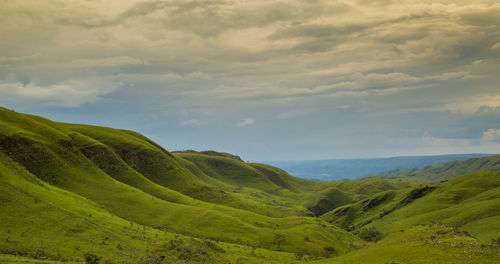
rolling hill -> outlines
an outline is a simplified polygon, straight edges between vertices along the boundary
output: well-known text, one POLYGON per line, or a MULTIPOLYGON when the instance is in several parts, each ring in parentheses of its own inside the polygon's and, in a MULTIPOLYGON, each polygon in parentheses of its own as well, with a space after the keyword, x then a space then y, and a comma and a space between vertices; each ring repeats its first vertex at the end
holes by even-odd
POLYGON ((375 228, 383 234, 395 233, 417 225, 439 223, 447 224, 457 227, 483 240, 490 240, 500 237, 500 172, 479 172, 465 175, 443 183, 399 190, 382 192, 362 201, 337 208, 325 214, 320 218, 349 230, 355 230, 359 231, 369 228, 375 228))
POLYGON ((456 264, 479 263, 487 264, 500 262, 500 257, 498 254, 498 246, 487 243, 471 236, 452 227, 441 225, 419 225, 395 234, 389 235, 382 240, 375 243, 370 243, 365 247, 338 257, 308 262, 312 264, 340 264, 363 263, 386 264, 406 264, 451 263, 456 264))
MULTIPOLYGON (((60 206, 60 210, 72 212, 72 208, 79 204, 64 197, 52 196, 52 189, 93 205, 92 209, 97 211, 87 210, 84 215, 95 217, 104 214, 120 220, 126 226, 137 225, 155 230, 272 250, 295 252, 299 251, 318 256, 324 254, 324 248, 333 248, 339 252, 346 252, 361 243, 357 237, 319 219, 303 216, 309 214, 306 209, 290 202, 291 198, 279 198, 275 193, 291 193, 288 197, 294 197, 294 192, 275 184, 259 170, 240 161, 230 169, 250 173, 239 179, 235 179, 234 174, 223 173, 218 164, 212 164, 211 170, 222 173, 223 179, 200 173, 203 169, 184 166, 190 161, 175 156, 148 139, 134 132, 98 127, 58 123, 39 117, 16 113, 5 109, 0 109, 0 146, 2 154, 2 188, 24 184, 19 173, 11 172, 12 177, 5 176, 12 170, 22 171, 36 186, 42 184, 43 195, 28 192, 22 186, 5 193, 3 201, 20 200, 30 196, 41 204, 50 203, 50 199, 70 203, 60 206), (222 198, 215 204, 220 192, 222 198), (256 203, 254 196, 261 196, 256 203), (297 243, 306 239, 309 243, 297 243)), ((2 214, 2 233, 8 234, 18 225, 15 219, 31 219, 37 215, 29 215, 31 209, 17 214, 2 214)), ((18 251, 13 241, 19 240, 23 232, 10 235, 2 243, 2 251, 9 252, 11 246, 18 251)), ((33 251, 47 239, 40 235, 40 241, 33 239, 32 246, 22 252, 33 251)), ((70 256, 69 252, 58 252, 63 257, 70 256)), ((10 203, 12 212, 19 205, 10 203)), ((54 221, 35 219, 42 222, 50 223, 54 221)), ((216 157, 221 159, 236 160, 228 157, 216 157)), ((19 247, 25 247, 24 243, 19 243, 19 247)))
MULTIPOLYGON (((435 233, 450 243, 457 241, 474 254, 473 260, 496 260, 497 256, 491 253, 496 248, 487 241, 499 238, 499 173, 472 173, 440 184, 429 184, 407 181, 398 182, 375 177, 354 181, 314 181, 293 177, 280 168, 260 163, 245 163, 237 155, 212 151, 184 151, 170 152, 144 136, 132 131, 86 125, 60 123, 36 116, 17 113, 0 107, 0 263, 48 263, 93 261, 98 258, 105 263, 295 263, 301 261, 324 261, 328 263, 344 263, 383 251, 388 255, 365 263, 382 263, 404 249, 393 244, 404 238, 407 248, 429 248, 439 257, 456 254, 457 250, 423 243, 435 233), (380 230, 380 242, 366 241, 365 230, 380 230), (453 225, 453 231, 443 224, 453 225)), ((461 263, 452 258, 441 263, 461 263)))

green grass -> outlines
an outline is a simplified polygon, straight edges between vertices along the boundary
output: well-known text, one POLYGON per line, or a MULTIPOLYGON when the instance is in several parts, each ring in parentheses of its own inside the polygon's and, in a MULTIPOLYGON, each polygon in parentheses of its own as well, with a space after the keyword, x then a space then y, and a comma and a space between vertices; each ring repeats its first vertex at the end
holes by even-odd
MULTIPOLYGON (((324 254, 325 248, 333 247, 340 252, 347 252, 360 242, 358 238, 319 219, 294 215, 294 210, 298 212, 306 210, 295 205, 285 210, 289 216, 272 217, 254 212, 199 200, 182 193, 194 188, 206 187, 214 189, 222 187, 205 183, 185 167, 180 159, 133 133, 104 128, 54 123, 48 120, 1 110, 1 116, 4 121, 3 133, 0 137, 0 145, 7 156, 31 174, 45 183, 70 193, 84 198, 111 215, 134 223, 158 230, 164 230, 189 236, 200 237, 268 249, 292 252, 303 252, 319 256, 324 254)), ((272 199, 266 204, 259 209, 288 208, 279 202, 274 206, 272 199)), ((275 190, 267 189, 263 186, 252 186, 262 188, 254 190, 262 193, 275 190)), ((238 160, 245 169, 258 173, 255 169, 238 160)), ((242 204, 250 196, 246 194, 239 197, 242 204)))
POLYGON ((346 193, 334 187, 330 187, 325 189, 311 195, 303 205, 310 210, 314 215, 319 216, 338 207, 348 204, 352 203, 355 199, 355 195, 348 193, 346 193))
POLYGON ((324 220, 343 227, 347 229, 358 230, 372 226, 386 234, 397 232, 419 224, 441 223, 452 224, 484 240, 500 237, 500 230, 498 222, 500 214, 500 172, 479 172, 458 177, 450 181, 434 185, 410 189, 383 192, 354 204, 347 205, 336 209, 322 216, 324 220))
MULTIPOLYGON (((7 264, 17 264, 21 263, 38 264, 60 264, 61 262, 60 261, 56 261, 38 260, 24 257, 9 255, 1 255, 0 253, 0 263, 7 264)), ((69 264, 73 262, 71 262, 64 262, 69 264)))
MULTIPOLYGON (((323 182, 306 180, 294 177, 278 168, 264 164, 252 163, 247 164, 238 159, 220 155, 208 155, 201 152, 187 151, 189 152, 178 152, 174 154, 190 163, 189 168, 201 179, 208 183, 221 187, 227 192, 247 200, 258 200, 259 204, 280 205, 281 209, 270 210, 264 207, 264 211, 282 212, 283 208, 293 208, 296 214, 303 215, 305 211, 311 214, 320 215, 339 206, 356 201, 368 195, 387 190, 394 190, 421 185, 415 183, 407 182, 403 183, 387 181, 380 178, 371 178, 355 182, 351 181, 323 182)), ((233 204, 238 208, 245 208, 245 204, 233 204)), ((259 214, 263 211, 256 209, 259 214)))
MULTIPOLYGON (((244 263, 252 263, 257 260, 261 261, 266 260, 287 263, 294 259, 294 254, 283 252, 277 252, 235 244, 195 239, 185 236, 162 230, 152 228, 128 221, 109 213, 93 202, 85 198, 44 183, 2 154, 0 154, 0 168, 2 173, 0 179, 0 202, 2 209, 0 231, 0 248, 1 252, 10 254, 30 257, 34 263, 44 259, 54 259, 74 261, 82 261, 85 252, 92 252, 105 259, 112 259, 116 261, 138 261, 143 257, 155 254, 160 254, 177 258, 188 250, 206 252, 210 256, 209 260, 221 262, 243 258, 249 261, 244 263), (172 247, 172 241, 181 246, 172 247)), ((2 258, 14 263, 21 261, 32 261, 27 259, 10 256, 2 256, 2 258)), ((192 254, 193 259, 199 257, 201 262, 206 262, 205 255, 192 254)))
POLYGON ((489 243, 485 243, 456 230, 455 228, 438 225, 431 226, 417 226, 401 233, 396 233, 391 235, 385 239, 376 243, 370 243, 365 247, 338 257, 317 261, 309 262, 319 264, 348 264, 355 263, 378 264, 388 264, 392 263, 407 264, 426 264, 430 263, 451 264, 492 263, 500 263, 499 246, 494 246, 489 243))
MULTIPOLYGON (((355 181, 320 182, 295 178, 279 168, 263 164, 243 162, 238 156, 212 151, 186 151, 171 153, 149 139, 132 131, 93 126, 59 123, 35 116, 16 113, 0 107, 0 254, 0 263, 34 263, 52 260, 82 261, 84 254, 89 252, 115 262, 149 263, 163 255, 170 263, 262 263, 292 263, 301 258, 317 259, 339 255, 355 257, 381 244, 386 252, 398 252, 394 237, 402 230, 412 230, 420 224, 447 223, 469 232, 483 242, 500 237, 499 214, 500 178, 498 173, 478 173, 461 177, 427 188, 421 183, 388 181, 381 178, 371 178, 355 181), (384 238, 375 245, 362 241, 355 233, 369 226, 381 230, 384 238)), ((480 255, 482 250, 472 248, 480 255)))

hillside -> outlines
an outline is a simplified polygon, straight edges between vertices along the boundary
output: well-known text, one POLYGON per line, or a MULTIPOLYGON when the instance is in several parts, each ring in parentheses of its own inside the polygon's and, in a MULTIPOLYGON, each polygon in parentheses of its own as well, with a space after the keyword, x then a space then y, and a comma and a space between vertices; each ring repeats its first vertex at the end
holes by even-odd
MULTIPOLYGON (((280 168, 260 163, 245 163, 237 155, 212 151, 180 151, 172 153, 142 135, 132 131, 103 127, 55 122, 41 117, 17 113, 0 107, 0 250, 0 263, 41 263, 82 262, 86 258, 98 257, 107 263, 292 263, 314 260, 339 263, 374 255, 380 249, 393 259, 403 249, 393 244, 405 237, 408 248, 421 248, 423 241, 438 231, 443 239, 455 239, 475 254, 473 260, 496 260, 490 240, 500 238, 499 213, 500 173, 476 173, 433 185, 407 181, 401 182, 375 177, 354 181, 348 180, 327 182, 306 180, 292 176, 280 168), (381 241, 376 244, 365 241, 368 228, 380 230, 381 241), (428 226, 435 223, 451 225, 469 233, 448 232, 444 225, 428 226), (421 230, 420 224, 429 225, 421 230)), ((430 246, 438 258, 456 253, 456 249, 430 246)), ((386 263, 385 256, 365 263, 386 263)), ((441 263, 455 263, 456 257, 441 263)))
MULTIPOLYGON (((231 184, 225 189, 215 184, 210 184, 194 174, 184 165, 185 161, 178 158, 139 134, 127 131, 98 127, 57 123, 39 117, 15 113, 5 109, 0 109, 0 148, 5 157, 1 162, 14 164, 40 181, 71 195, 92 203, 102 211, 127 223, 132 223, 153 229, 268 249, 292 252, 300 251, 319 256, 324 254, 324 248, 334 248, 339 252, 347 251, 360 242, 357 237, 318 219, 300 216, 307 210, 297 205, 288 206, 287 201, 275 200, 273 196, 261 197, 267 203, 250 202, 249 196, 251 192, 234 195, 227 190, 240 188, 231 184), (214 200, 212 193, 224 193, 219 204, 206 202, 196 198, 208 196, 206 200, 214 200), (309 243, 296 243, 307 238, 309 243), (235 196, 233 207, 223 205, 232 203, 235 196), (255 210, 234 208, 239 206, 255 210), (266 211, 270 212, 261 214, 256 211, 266 211)), ((2 170, 3 187, 17 184, 17 178, 7 178, 2 170)), ((6 215, 2 214, 2 234, 8 231, 6 215)), ((5 241, 1 251, 8 251, 13 244, 5 241)), ((21 220, 34 218, 26 213, 18 216, 21 220)), ((261 184, 261 193, 274 191, 261 184)), ((21 233, 11 235, 10 241, 17 240, 21 233)), ((3 200, 17 200, 13 193, 3 200)), ((45 204, 45 197, 35 197, 45 204)), ((49 197, 58 201, 66 198, 49 197)), ((250 184, 253 180, 248 178, 249 186, 258 187, 250 184)), ((60 210, 69 210, 67 205, 60 210)), ((89 211, 88 215, 98 215, 89 211)), ((21 188, 20 193, 27 192, 21 188)))
POLYGON ((323 215, 321 218, 349 230, 360 232, 372 228, 379 230, 384 235, 398 232, 417 225, 438 223, 449 224, 469 233, 476 237, 487 241, 500 237, 500 172, 479 172, 458 177, 452 180, 435 185, 424 186, 416 188, 410 188, 402 190, 382 192, 360 202, 343 206, 323 215))
POLYGON ((485 242, 473 237, 466 233, 459 231, 452 227, 441 225, 419 225, 398 233, 390 235, 376 243, 371 243, 363 248, 338 257, 308 262, 312 264, 343 264, 362 263, 385 264, 405 264, 409 263, 414 264, 442 263, 459 264, 482 263, 486 264, 493 263, 500 263, 500 257, 498 254, 499 247, 485 242))
POLYGON ((365 175, 364 177, 382 177, 386 179, 398 181, 414 181, 432 183, 448 180, 458 176, 474 172, 487 171, 500 171, 500 155, 491 156, 478 158, 473 158, 461 161, 453 161, 444 163, 437 166, 427 166, 423 168, 403 169, 386 171, 374 174, 365 175))
POLYGON ((338 257, 312 263, 465 263, 500 263, 500 255, 498 255, 500 231, 500 172, 479 172, 458 177, 447 182, 403 190, 381 192, 360 202, 343 206, 321 216, 325 220, 351 231, 368 241, 375 241, 360 249, 338 257))
POLYGON ((229 157, 225 154, 217 155, 200 152, 188 151, 186 152, 173 152, 176 156, 193 163, 194 166, 188 166, 195 175, 209 183, 219 186, 237 186, 236 190, 232 190, 236 195, 248 195, 251 199, 266 203, 270 201, 274 204, 280 204, 290 207, 301 204, 301 208, 307 208, 308 212, 318 216, 339 206, 357 201, 375 193, 388 190, 395 190, 418 186, 418 183, 406 182, 392 182, 377 178, 366 179, 354 182, 348 181, 323 182, 306 180, 292 176, 277 167, 259 163, 244 163, 239 158, 229 157))

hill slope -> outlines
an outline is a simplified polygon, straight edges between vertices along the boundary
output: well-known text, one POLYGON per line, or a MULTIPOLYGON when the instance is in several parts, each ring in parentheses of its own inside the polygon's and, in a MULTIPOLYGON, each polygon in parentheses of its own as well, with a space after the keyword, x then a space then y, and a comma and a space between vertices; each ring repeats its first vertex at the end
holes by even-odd
POLYGON ((479 240, 463 232, 458 231, 452 227, 440 225, 432 225, 430 226, 419 226, 413 227, 401 233, 391 234, 386 238, 376 243, 371 243, 363 248, 338 257, 310 262, 306 263, 325 264, 349 264, 354 263, 377 264, 402 264, 406 263, 419 264, 437 263, 442 264, 498 263, 500 263, 500 255, 498 255, 499 246, 479 240))
POLYGON ((271 205, 282 205, 288 208, 306 208, 313 214, 318 216, 339 206, 357 201, 365 197, 381 191, 392 190, 418 186, 419 184, 408 182, 392 182, 377 178, 366 179, 354 182, 349 180, 333 182, 323 182, 307 180, 291 176, 287 172, 273 166, 257 163, 244 163, 239 158, 229 157, 225 154, 219 154, 189 151, 177 152, 173 154, 191 163, 189 167, 194 174, 204 181, 224 188, 227 192, 248 197, 261 203, 267 203, 271 200, 271 205), (226 188, 232 186, 238 189, 226 188))
MULTIPOLYGON (((392 257, 403 249, 393 245, 400 237, 399 230, 407 230, 402 235, 410 249, 423 246, 419 233, 445 232, 443 239, 456 239, 446 237, 447 227, 439 226, 421 230, 415 225, 437 222, 457 225, 481 240, 461 234, 456 242, 477 244, 499 236, 499 173, 478 173, 460 177, 445 183, 427 186, 420 183, 388 181, 381 178, 369 178, 357 181, 318 182, 297 178, 276 167, 257 163, 246 163, 234 155, 212 151, 200 152, 188 151, 171 153, 144 136, 131 131, 92 126, 61 123, 0 108, 0 236, 0 261, 12 262, 39 259, 81 261, 88 252, 116 262, 147 263, 292 263, 298 260, 335 257, 324 261, 358 260, 379 250, 392 257), (376 245, 362 241, 362 231, 367 228, 381 229, 383 239, 376 245), (15 254, 29 258, 16 258, 15 254)), ((490 247, 467 247, 478 258, 472 259, 496 261, 490 247)), ((437 257, 456 251, 441 247, 433 248, 437 257)))
POLYGON ((360 231, 367 228, 375 228, 385 234, 395 233, 420 224, 427 224, 436 223, 451 224, 480 238, 488 241, 500 237, 500 172, 479 172, 458 177, 452 180, 435 185, 425 186, 403 190, 389 191, 380 193, 354 204, 343 206, 323 215, 321 218, 329 222, 334 223, 346 229, 360 231))
MULTIPOLYGON (((297 205, 277 204, 265 204, 258 208, 253 208, 251 203, 247 208, 272 211, 276 208, 290 208, 278 217, 271 217, 253 211, 239 209, 221 204, 210 203, 188 196, 195 192, 221 190, 222 187, 202 180, 188 169, 183 161, 144 137, 132 132, 99 127, 57 123, 39 117, 15 113, 5 109, 0 109, 0 152, 9 160, 43 183, 90 202, 111 216, 154 229, 263 248, 293 252, 299 251, 318 256, 325 254, 325 248, 333 248, 338 252, 347 252, 360 242, 357 237, 321 220, 309 217, 294 216, 297 211, 306 210, 297 205)), ((272 181, 257 173, 254 175, 242 175, 249 178, 243 180, 261 192, 273 192, 265 186, 250 184, 254 176, 267 184, 274 185, 272 181)), ((9 250, 9 245, 16 248, 25 246, 24 242, 13 246, 9 241, 1 250, 9 250)), ((0 219, 2 223, 15 221, 3 213, 0 219)), ((6 188, 18 180, 10 178, 1 185, 6 188)), ((5 200, 15 199, 16 192, 6 192, 5 200)), ((34 218, 26 210, 23 215, 16 216, 21 219, 34 218)), ((245 195, 241 195, 237 203, 244 204, 248 200, 245 195)), ((251 166, 245 165, 248 171, 259 172, 251 166)), ((7 169, 2 169, 2 177, 6 173, 7 169)), ((217 170, 218 166, 213 166, 211 170, 217 170)), ((67 200, 65 198, 52 198, 51 199, 67 200)), ((17 192, 27 192, 22 188, 17 192)), ((283 188, 275 184, 278 189, 283 188)))

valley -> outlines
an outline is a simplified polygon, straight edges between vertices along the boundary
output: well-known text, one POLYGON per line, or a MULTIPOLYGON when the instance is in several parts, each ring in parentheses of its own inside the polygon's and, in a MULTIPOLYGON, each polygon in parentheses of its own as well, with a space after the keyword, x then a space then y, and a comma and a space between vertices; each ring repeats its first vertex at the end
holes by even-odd
POLYGON ((265 164, 244 162, 236 155, 213 151, 169 151, 143 135, 131 131, 102 127, 55 122, 42 117, 19 113, 0 107, 0 263, 285 263, 500 263, 500 173, 497 168, 499 155, 449 163, 436 167, 413 170, 411 175, 405 170, 357 180, 325 181, 306 180, 292 176, 280 168, 265 164), (432 252, 432 259, 426 258, 424 252, 432 252))

